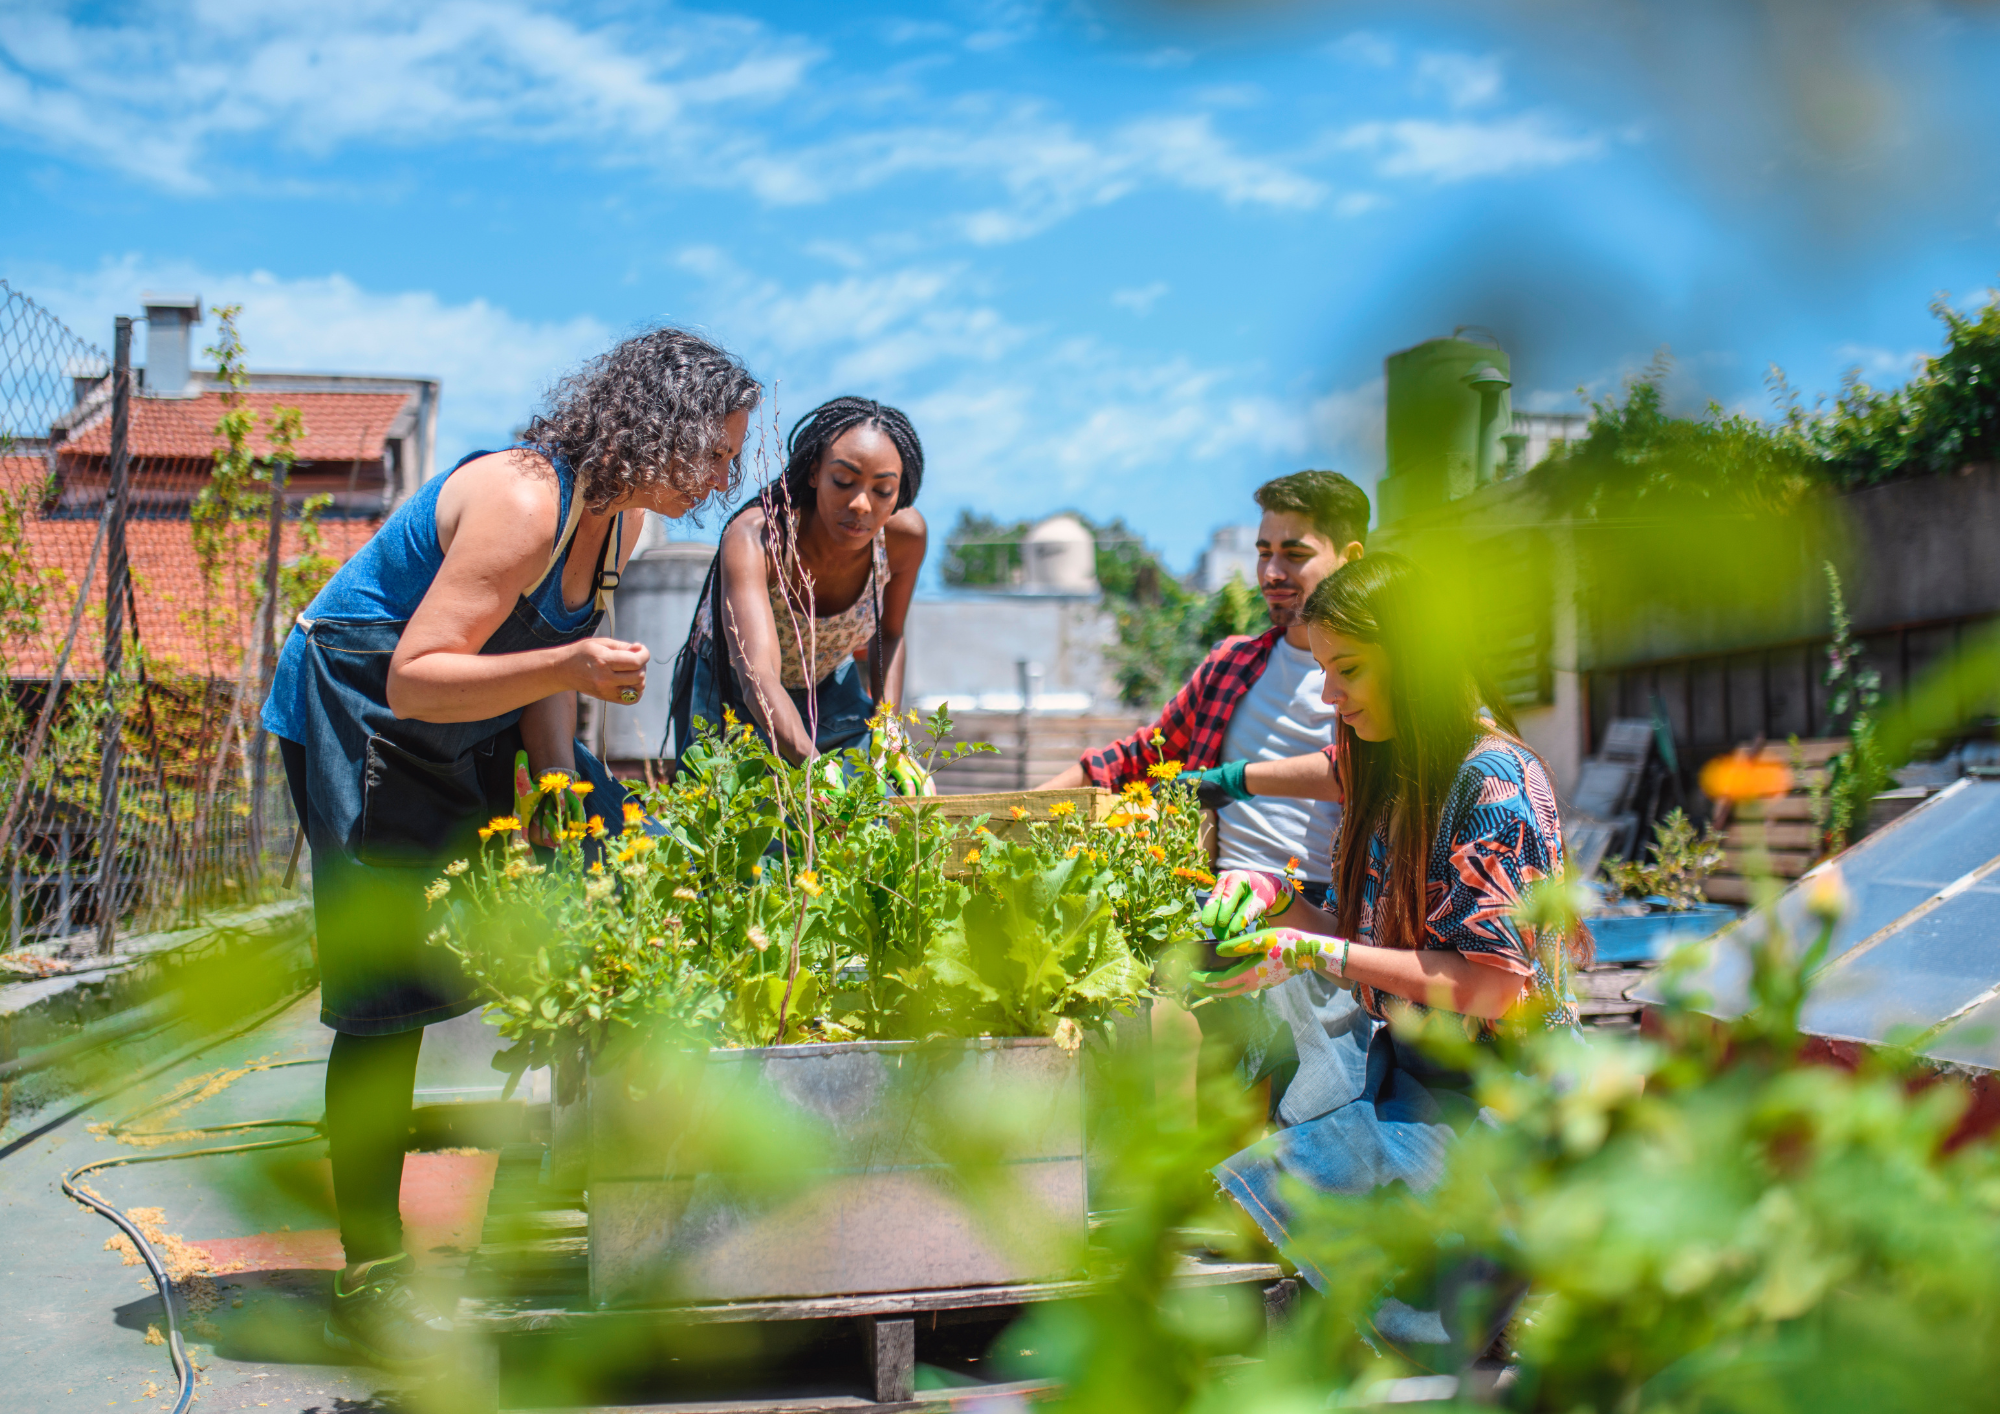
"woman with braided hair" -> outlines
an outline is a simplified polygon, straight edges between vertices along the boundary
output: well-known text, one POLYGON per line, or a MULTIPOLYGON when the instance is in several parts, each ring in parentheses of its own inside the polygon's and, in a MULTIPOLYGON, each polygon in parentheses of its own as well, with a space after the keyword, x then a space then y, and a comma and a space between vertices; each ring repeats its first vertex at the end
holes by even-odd
POLYGON ((731 518, 675 671, 672 718, 678 751, 693 740, 695 720, 720 726, 727 710, 756 728, 791 762, 865 745, 878 703, 900 704, 904 669, 904 623, 927 545, 927 524, 913 505, 923 480, 923 451, 914 429, 903 412, 862 397, 840 397, 820 406, 795 425, 788 439, 784 473, 731 518))

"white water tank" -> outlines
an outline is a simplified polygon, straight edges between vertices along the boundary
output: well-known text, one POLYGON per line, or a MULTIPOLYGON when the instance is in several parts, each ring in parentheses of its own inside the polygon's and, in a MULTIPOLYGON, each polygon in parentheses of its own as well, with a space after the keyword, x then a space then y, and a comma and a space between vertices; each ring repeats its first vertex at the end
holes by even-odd
POLYGON ((1074 515, 1058 514, 1040 522, 1028 531, 1021 542, 1022 564, 1022 589, 1029 592, 1093 595, 1100 590, 1095 572, 1095 542, 1092 533, 1074 515))

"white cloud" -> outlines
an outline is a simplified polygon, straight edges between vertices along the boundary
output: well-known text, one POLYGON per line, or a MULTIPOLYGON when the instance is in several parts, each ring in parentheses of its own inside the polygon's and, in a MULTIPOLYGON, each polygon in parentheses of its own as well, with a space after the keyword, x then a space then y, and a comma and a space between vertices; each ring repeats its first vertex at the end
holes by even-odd
POLYGON ((1154 282, 1144 286, 1117 290, 1109 297, 1114 306, 1126 309, 1139 316, 1147 314, 1156 302, 1170 290, 1166 282, 1154 282))
POLYGON ((1864 377, 1879 381, 1888 380, 1898 383, 1905 381, 1921 370, 1933 352, 1925 349, 1896 351, 1880 347, 1847 343, 1839 346, 1834 353, 1845 367, 1858 368, 1864 377))
POLYGON ((1503 82, 1502 67, 1498 56, 1477 56, 1444 52, 1431 52, 1420 55, 1415 68, 1415 86, 1418 93, 1442 97, 1452 109, 1462 110, 1490 104, 1500 96, 1503 82))
POLYGON ((140 315, 139 294, 156 288, 201 294, 206 322, 196 329, 197 351, 215 336, 214 306, 242 304, 238 325, 252 370, 421 375, 441 379, 439 455, 442 466, 471 449, 499 445, 530 415, 553 380, 611 344, 615 333, 589 316, 551 322, 523 319, 482 299, 453 304, 428 291, 368 291, 340 273, 291 280, 263 272, 221 272, 129 256, 87 272, 27 271, 22 286, 85 337, 109 348, 112 318, 119 314, 140 315))
POLYGON ((0 70, 0 122, 49 149, 83 156, 171 189, 200 192, 217 185, 217 149, 244 135, 269 133, 292 148, 320 154, 353 140, 407 144, 482 137, 527 143, 611 139, 626 155, 650 153, 654 161, 727 168, 728 144, 713 120, 719 111, 769 106, 791 93, 818 55, 812 47, 740 18, 679 15, 663 26, 587 28, 515 0, 411 5, 371 0, 346 7, 212 2, 146 11, 124 26, 75 22, 58 12, 13 13, 1 44, 9 64, 0 70))
MULTIPOLYGON (((943 224, 980 244, 1019 239, 1144 187, 1180 188, 1237 204, 1296 211, 1318 205, 1327 188, 1283 158, 1248 152, 1218 131, 1209 112, 1139 115, 1086 131, 1042 102, 976 92, 946 100, 906 86, 876 93, 879 103, 818 111, 804 80, 826 57, 816 45, 746 18, 678 12, 644 27, 586 23, 526 0, 452 0, 425 6, 366 0, 347 6, 276 6, 185 0, 183 8, 142 9, 124 24, 88 24, 58 13, 11 14, 0 48, 0 126, 39 148, 117 169, 142 182, 193 194, 258 180, 232 168, 245 143, 258 138, 316 157, 359 144, 416 147, 485 140, 518 150, 569 146, 607 164, 648 170, 675 185, 744 190, 766 205, 814 204, 893 181, 943 176, 1002 196, 943 224)), ((1035 5, 991 5, 988 29, 1023 37, 1038 23, 1035 5)))
POLYGON ((1336 140, 1341 148, 1374 154, 1377 170, 1382 176, 1428 178, 1440 183, 1495 176, 1566 165, 1596 157, 1606 149, 1606 139, 1599 135, 1575 135, 1564 131, 1547 115, 1530 113, 1488 122, 1413 119, 1365 122, 1346 129, 1336 140))
POLYGON ((1329 45, 1326 52, 1337 61, 1377 68, 1391 68, 1398 62, 1399 52, 1395 42, 1383 35, 1370 31, 1356 31, 1329 45))

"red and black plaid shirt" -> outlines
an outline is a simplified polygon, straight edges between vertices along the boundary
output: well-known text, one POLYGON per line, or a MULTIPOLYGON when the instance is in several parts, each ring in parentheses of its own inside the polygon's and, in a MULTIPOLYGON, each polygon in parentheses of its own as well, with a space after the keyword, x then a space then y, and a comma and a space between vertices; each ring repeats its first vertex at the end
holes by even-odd
POLYGON ((1259 679, 1283 630, 1274 628, 1261 635, 1226 638, 1199 664, 1185 686, 1167 703, 1156 723, 1080 758, 1080 767, 1092 785, 1115 791, 1136 780, 1145 779, 1149 765, 1175 760, 1191 771, 1220 765, 1226 733, 1236 708, 1249 688, 1259 679))

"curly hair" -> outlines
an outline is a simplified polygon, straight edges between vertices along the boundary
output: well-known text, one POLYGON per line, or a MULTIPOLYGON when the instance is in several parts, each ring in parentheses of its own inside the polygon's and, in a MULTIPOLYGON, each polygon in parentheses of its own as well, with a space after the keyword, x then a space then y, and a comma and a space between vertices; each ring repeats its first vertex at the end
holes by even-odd
POLYGON ((830 400, 800 419, 787 438, 787 460, 782 479, 784 497, 794 506, 810 507, 814 501, 811 480, 828 449, 842 434, 858 426, 874 426, 884 433, 896 448, 903 466, 895 510, 912 505, 920 489, 925 461, 921 443, 908 417, 900 410, 863 397, 845 396, 830 400))
MULTIPOLYGON (((703 454, 722 438, 724 421, 733 413, 755 409, 764 391, 737 358, 697 335, 667 325, 631 337, 556 383, 546 409, 533 418, 521 440, 570 465, 590 509, 601 511, 621 496, 664 483, 700 505, 711 494, 703 454)), ((740 457, 730 464, 729 496, 740 486, 740 457)))

